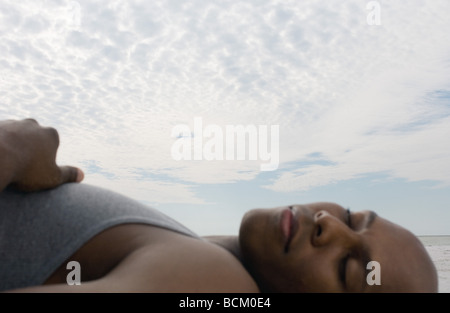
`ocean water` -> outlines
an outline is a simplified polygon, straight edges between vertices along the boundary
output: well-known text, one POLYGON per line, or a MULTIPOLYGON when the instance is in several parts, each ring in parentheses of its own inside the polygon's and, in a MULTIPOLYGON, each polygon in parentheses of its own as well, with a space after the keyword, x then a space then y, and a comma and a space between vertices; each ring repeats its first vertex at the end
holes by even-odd
POLYGON ((425 246, 431 257, 434 262, 438 272, 439 280, 439 293, 450 293, 450 236, 419 236, 419 238, 425 246))

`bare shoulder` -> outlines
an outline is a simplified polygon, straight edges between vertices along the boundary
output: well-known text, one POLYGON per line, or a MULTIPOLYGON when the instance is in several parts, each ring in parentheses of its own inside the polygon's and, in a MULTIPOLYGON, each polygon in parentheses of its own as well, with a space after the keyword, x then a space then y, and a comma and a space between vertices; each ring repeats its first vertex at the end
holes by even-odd
POLYGON ((201 240, 169 232, 165 237, 156 243, 144 245, 130 253, 116 267, 103 277, 91 281, 83 282, 78 286, 70 286, 66 284, 54 284, 17 290, 17 292, 98 292, 142 293, 146 292, 173 293, 255 293, 260 292, 255 282, 239 261, 229 252, 220 246, 205 240, 201 240))
POLYGON ((225 249, 218 245, 205 240, 189 237, 173 232, 160 229, 153 232, 151 237, 158 239, 149 241, 143 244, 136 245, 125 257, 121 257, 117 265, 105 275, 89 281, 82 281, 80 285, 69 286, 60 279, 58 283, 16 290, 14 292, 125 292, 161 292, 165 293, 176 292, 254 293, 259 292, 257 285, 238 259, 225 249))
POLYGON ((138 249, 121 262, 104 280, 108 281, 108 285, 121 289, 133 292, 238 292, 250 293, 259 292, 257 285, 239 261, 228 251, 210 242, 178 235, 177 239, 138 249))

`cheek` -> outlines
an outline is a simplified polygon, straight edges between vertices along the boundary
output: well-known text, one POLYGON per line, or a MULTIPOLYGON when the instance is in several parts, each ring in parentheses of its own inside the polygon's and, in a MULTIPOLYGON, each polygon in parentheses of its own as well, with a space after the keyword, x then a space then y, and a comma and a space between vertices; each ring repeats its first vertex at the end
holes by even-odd
POLYGON ((289 287, 296 292, 304 293, 309 292, 331 292, 335 291, 334 269, 328 261, 325 256, 313 253, 312 251, 303 251, 303 253, 298 253, 295 258, 293 258, 283 267, 284 275, 290 283, 289 282, 289 287))
POLYGON ((303 268, 302 272, 301 283, 301 292, 308 293, 314 293, 318 292, 321 293, 328 292, 332 293, 341 291, 341 288, 338 283, 337 278, 337 272, 332 266, 321 263, 316 261, 312 262, 303 268))

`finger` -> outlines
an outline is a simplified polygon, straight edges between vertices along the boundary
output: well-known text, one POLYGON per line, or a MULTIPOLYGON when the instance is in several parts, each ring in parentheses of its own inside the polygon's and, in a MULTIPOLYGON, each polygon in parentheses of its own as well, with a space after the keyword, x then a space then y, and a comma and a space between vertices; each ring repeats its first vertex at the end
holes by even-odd
POLYGON ((62 166, 60 167, 61 173, 61 183, 76 182, 81 182, 84 178, 84 174, 82 170, 78 168, 70 166, 62 166))

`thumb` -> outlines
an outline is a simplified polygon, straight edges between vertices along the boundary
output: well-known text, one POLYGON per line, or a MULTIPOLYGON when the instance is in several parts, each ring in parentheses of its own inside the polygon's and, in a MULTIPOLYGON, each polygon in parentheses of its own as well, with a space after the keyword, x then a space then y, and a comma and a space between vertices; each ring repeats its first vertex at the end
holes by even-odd
POLYGON ((60 166, 61 176, 61 183, 77 182, 81 182, 84 178, 84 174, 82 170, 78 168, 70 166, 60 166))

